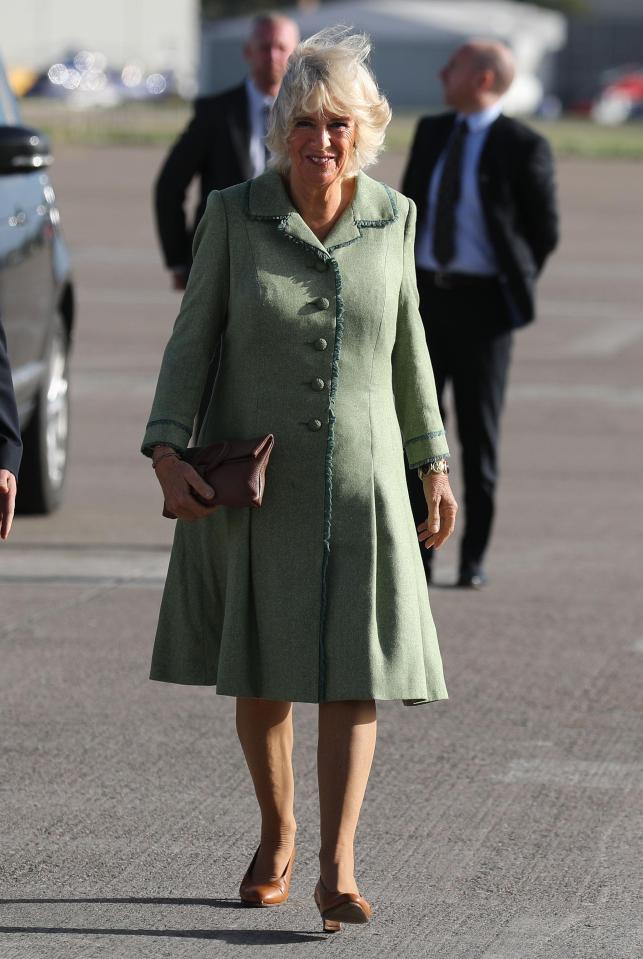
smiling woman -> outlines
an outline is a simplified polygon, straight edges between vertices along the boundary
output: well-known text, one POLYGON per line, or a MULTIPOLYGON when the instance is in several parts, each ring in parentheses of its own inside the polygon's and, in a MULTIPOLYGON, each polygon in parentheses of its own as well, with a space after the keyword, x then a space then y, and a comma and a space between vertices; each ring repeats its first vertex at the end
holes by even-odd
POLYGON ((417 300, 414 260, 415 208, 406 198, 362 172, 380 151, 391 112, 366 64, 368 39, 334 29, 307 39, 293 53, 273 110, 268 144, 273 153, 272 168, 249 182, 212 194, 195 236, 193 269, 163 364, 142 451, 152 457, 167 502, 179 517, 153 655, 152 678, 172 682, 216 685, 219 693, 236 697, 237 729, 261 811, 261 842, 242 881, 239 894, 246 904, 275 907, 287 900, 295 850, 292 702, 319 702, 320 877, 314 894, 327 932, 339 931, 341 922, 365 923, 372 913, 354 878, 353 842, 376 743, 376 698, 420 705, 447 697, 418 542, 438 548, 452 532, 457 508, 445 474, 448 452, 417 300), (275 439, 261 509, 216 508, 217 495, 183 458, 213 355, 219 357, 217 377, 197 439, 199 444, 273 434, 275 439), (428 517, 416 530, 405 486, 404 452, 410 469, 427 463, 423 484, 428 517), (191 495, 192 489, 213 503, 205 507, 191 495))
POLYGON ((367 64, 371 46, 368 36, 349 34, 343 27, 323 31, 300 44, 291 56, 279 95, 271 113, 266 143, 273 155, 269 166, 285 175, 290 168, 291 158, 289 146, 293 132, 303 118, 319 117, 352 122, 354 130, 354 152, 347 159, 344 176, 352 176, 375 162, 383 146, 386 129, 391 119, 391 110, 386 98, 381 94, 367 64))
POLYGON ((351 117, 336 118, 318 114, 296 119, 289 140, 290 174, 291 178, 296 174, 301 177, 314 177, 316 182, 323 183, 332 177, 343 175, 352 151, 355 147, 355 124, 351 117))

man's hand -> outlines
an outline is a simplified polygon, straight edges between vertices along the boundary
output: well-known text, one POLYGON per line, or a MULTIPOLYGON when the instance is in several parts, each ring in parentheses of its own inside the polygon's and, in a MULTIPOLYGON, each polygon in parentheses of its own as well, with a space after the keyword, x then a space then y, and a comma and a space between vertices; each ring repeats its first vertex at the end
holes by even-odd
POLYGON ((172 289, 176 291, 184 291, 186 288, 189 271, 185 268, 173 268, 170 273, 171 279, 172 289))
POLYGON ((458 505, 451 489, 447 475, 441 473, 437 474, 427 473, 423 480, 424 493, 429 512, 428 518, 418 526, 418 539, 427 548, 431 547, 439 549, 454 531, 458 505))
POLYGON ((8 470, 4 469, 0 469, 0 539, 6 540, 11 529, 15 508, 15 503, 17 488, 16 477, 8 470))

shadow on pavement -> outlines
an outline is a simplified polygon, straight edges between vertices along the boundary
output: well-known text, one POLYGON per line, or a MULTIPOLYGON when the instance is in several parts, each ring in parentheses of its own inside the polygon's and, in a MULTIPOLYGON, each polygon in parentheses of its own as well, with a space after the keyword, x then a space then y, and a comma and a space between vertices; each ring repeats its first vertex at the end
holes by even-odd
POLYGON ((33 904, 72 904, 76 903, 91 904, 125 904, 148 905, 188 905, 244 909, 245 907, 239 899, 207 898, 155 897, 83 897, 76 898, 0 898, 0 905, 33 904))
MULTIPOLYGON (((255 945, 278 946, 301 942, 323 942, 328 937, 304 932, 297 932, 287 929, 122 929, 66 926, 0 926, 0 934, 28 935, 101 936, 155 936, 159 938, 182 939, 210 939, 237 945, 255 945)), ((103 903, 107 904, 179 906, 208 906, 225 909, 247 909, 238 899, 183 899, 176 897, 146 897, 128 896, 116 899, 85 898, 81 899, 0 899, 0 905, 48 904, 55 903, 103 903)))
POLYGON ((41 934, 127 936, 145 936, 165 938, 191 938, 207 940, 217 940, 231 944, 246 945, 258 944, 265 945, 282 945, 295 943, 324 941, 329 937, 325 936, 284 930, 259 931, 255 930, 175 929, 142 929, 51 927, 42 927, 0 926, 0 934, 41 934))
MULTIPOLYGON (((232 944, 282 945, 306 942, 325 941, 327 936, 289 930, 190 929, 155 929, 29 926, 0 926, 0 934, 41 934, 127 936, 142 936, 217 940, 232 944)), ((237 899, 186 898, 172 897, 136 897, 102 898, 87 897, 83 898, 32 898, 0 899, 0 905, 29 904, 113 904, 206 906, 219 908, 247 910, 246 906, 237 899)))

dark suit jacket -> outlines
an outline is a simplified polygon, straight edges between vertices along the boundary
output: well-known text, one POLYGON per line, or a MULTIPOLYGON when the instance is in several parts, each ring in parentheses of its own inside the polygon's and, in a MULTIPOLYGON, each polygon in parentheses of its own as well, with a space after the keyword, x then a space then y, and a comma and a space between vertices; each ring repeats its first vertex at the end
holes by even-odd
POLYGON ((20 434, 18 415, 10 367, 7 353, 4 329, 0 322, 0 469, 7 469, 17 477, 22 455, 22 444, 20 434))
MULTIPOLYGON (((502 115, 491 125, 480 159, 478 175, 481 201, 491 242, 500 267, 500 277, 507 304, 506 327, 524 326, 534 318, 534 293, 535 281, 547 257, 558 243, 558 224, 553 159, 548 142, 524 124, 502 115)), ((418 231, 428 213, 428 189, 435 165, 449 138, 455 121, 455 112, 421 118, 417 128, 401 191, 414 200, 418 208, 418 231)))
POLYGON ((198 99, 195 103, 194 115, 189 125, 173 146, 160 172, 155 185, 155 206, 157 227, 167 267, 190 266, 192 259, 191 248, 194 230, 204 211, 208 194, 213 190, 220 190, 244 181, 252 176, 249 154, 250 133, 248 101, 246 87, 245 83, 217 95, 198 99), (187 190, 195 175, 200 179, 200 198, 194 223, 187 224, 184 205, 187 190))

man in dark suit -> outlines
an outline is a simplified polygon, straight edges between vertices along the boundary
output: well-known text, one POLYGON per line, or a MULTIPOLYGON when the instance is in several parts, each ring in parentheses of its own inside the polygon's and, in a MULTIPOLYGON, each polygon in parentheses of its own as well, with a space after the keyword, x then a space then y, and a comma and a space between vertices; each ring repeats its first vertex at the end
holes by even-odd
MULTIPOLYGON (((496 484, 500 420, 509 368, 513 331, 534 319, 534 283, 559 238, 552 154, 546 140, 526 126, 502 114, 502 98, 513 81, 514 65, 510 50, 500 43, 473 40, 456 50, 440 74, 450 112, 420 119, 401 190, 417 204, 416 260, 420 306, 441 404, 446 382, 452 384, 463 466, 465 525, 460 551, 458 586, 480 587, 487 581, 483 563, 491 532, 496 484)), ((421 484, 409 473, 409 493, 417 523, 424 518, 425 507, 421 484)), ((430 582, 432 552, 423 551, 430 582)))
POLYGON ((191 245, 195 227, 203 213, 208 195, 213 189, 220 190, 258 175, 264 170, 267 157, 264 139, 268 112, 279 90, 288 59, 299 39, 298 26, 287 17, 275 14, 256 17, 244 51, 250 74, 240 85, 217 95, 196 99, 193 119, 172 148, 160 172, 155 187, 155 205, 157 225, 165 262, 172 275, 172 284, 175 289, 184 290, 191 263, 191 245), (194 176, 200 179, 200 198, 194 222, 188 225, 184 208, 187 190, 194 176))
POLYGON ((7 352, 4 330, 0 322, 0 539, 6 540, 11 529, 14 512, 17 486, 16 482, 22 454, 22 448, 16 404, 10 367, 7 352))

